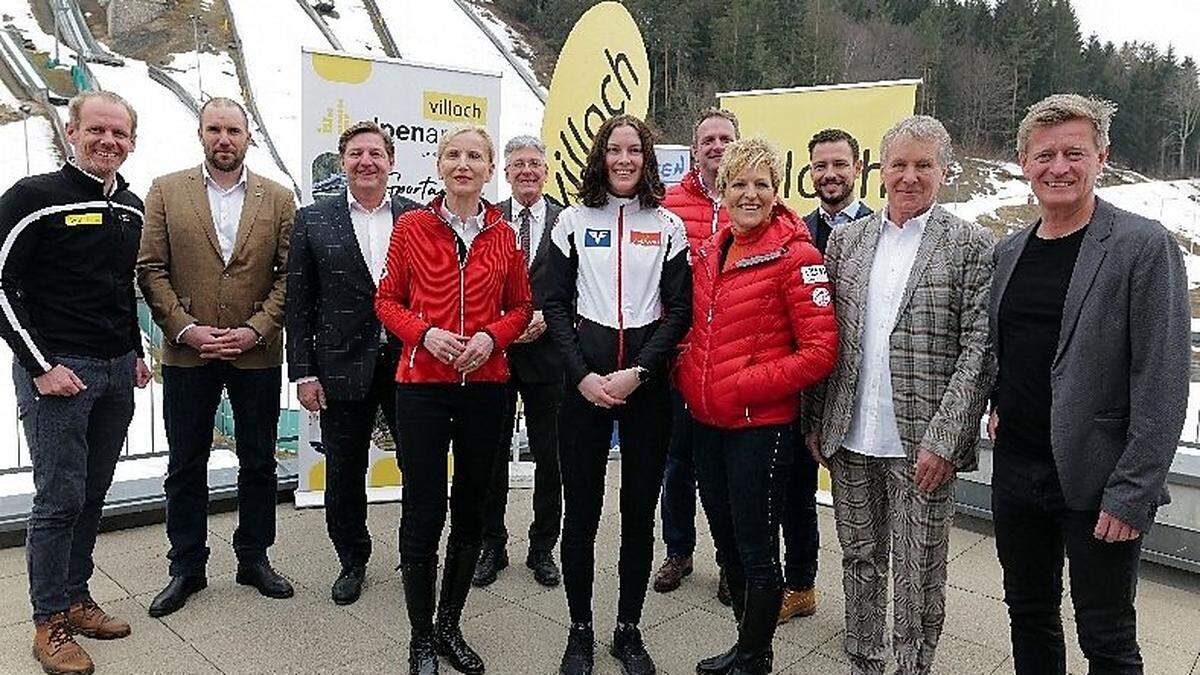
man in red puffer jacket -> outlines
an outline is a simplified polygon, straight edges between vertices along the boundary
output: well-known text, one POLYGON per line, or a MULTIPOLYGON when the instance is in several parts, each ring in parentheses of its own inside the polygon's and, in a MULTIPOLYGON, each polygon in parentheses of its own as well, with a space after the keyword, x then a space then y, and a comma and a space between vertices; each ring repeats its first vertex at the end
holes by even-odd
MULTIPOLYGON (((654 578, 654 590, 663 593, 673 591, 692 570, 692 555, 695 545, 696 480, 694 472, 690 418, 679 393, 672 388, 673 425, 663 482, 661 506, 662 530, 667 556, 654 578)), ((739 137, 737 119, 731 112, 711 107, 700 116, 694 129, 692 151, 694 165, 681 182, 667 190, 662 205, 683 219, 693 260, 700 245, 728 223, 728 213, 721 205, 715 189, 717 171, 726 145, 739 137)), ((722 576, 718 597, 728 605, 728 593, 722 576)))

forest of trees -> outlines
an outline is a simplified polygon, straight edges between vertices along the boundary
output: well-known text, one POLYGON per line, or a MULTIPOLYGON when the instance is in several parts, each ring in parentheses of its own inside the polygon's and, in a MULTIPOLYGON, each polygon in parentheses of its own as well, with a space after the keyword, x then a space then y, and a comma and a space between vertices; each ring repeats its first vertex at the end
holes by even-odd
MULTIPOLYGON (((916 77, 923 79, 916 109, 942 119, 963 151, 984 157, 1013 158, 1015 129, 1028 105, 1053 92, 1080 92, 1114 101, 1120 109, 1111 130, 1114 162, 1159 177, 1200 175, 1200 83, 1195 62, 1146 43, 1111 44, 1081 35, 1078 20, 1068 0, 623 0, 642 30, 652 68, 651 119, 671 142, 689 142, 692 116, 713 102, 715 92, 916 77)), ((493 0, 507 15, 520 21, 544 43, 551 54, 557 53, 574 22, 596 0, 493 0)))

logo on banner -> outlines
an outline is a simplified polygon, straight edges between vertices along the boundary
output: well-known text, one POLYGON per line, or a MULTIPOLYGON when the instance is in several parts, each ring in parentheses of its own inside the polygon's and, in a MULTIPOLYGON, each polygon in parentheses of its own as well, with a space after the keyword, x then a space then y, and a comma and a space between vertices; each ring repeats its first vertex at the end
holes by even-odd
POLYGON ((587 156, 596 133, 607 119, 620 114, 629 114, 644 118, 649 105, 650 71, 642 35, 628 10, 618 2, 609 1, 598 3, 582 15, 569 34, 556 64, 543 116, 542 139, 546 145, 550 181, 546 191, 565 204, 574 204, 587 156))
POLYGON ((661 246, 661 241, 662 235, 661 231, 657 232, 647 232, 631 231, 631 243, 635 245, 653 247, 657 247, 661 246))
POLYGON ((468 123, 483 125, 487 118, 488 100, 484 97, 474 96, 433 91, 424 91, 423 96, 423 115, 425 119, 436 121, 468 123))
POLYGON ((332 135, 339 135, 353 123, 352 117, 344 100, 339 98, 331 106, 327 108, 325 114, 321 117, 317 127, 317 133, 332 135))
POLYGON ((611 247, 611 230, 589 229, 588 228, 585 233, 585 247, 611 247))

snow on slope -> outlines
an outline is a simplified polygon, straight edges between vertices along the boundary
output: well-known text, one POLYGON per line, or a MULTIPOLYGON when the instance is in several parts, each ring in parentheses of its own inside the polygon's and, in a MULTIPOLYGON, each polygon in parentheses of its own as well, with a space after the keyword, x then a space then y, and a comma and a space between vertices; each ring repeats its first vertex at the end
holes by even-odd
POLYGON ((348 53, 384 58, 386 54, 371 21, 370 16, 362 0, 341 0, 336 4, 337 17, 324 16, 325 23, 331 29, 348 53))
POLYGON ((303 10, 292 0, 230 0, 229 4, 242 42, 243 57, 250 81, 248 85, 273 141, 289 172, 298 180, 301 175, 300 84, 301 47, 330 51, 329 42, 303 10))
MULTIPOLYGON (((425 0, 419 4, 391 0, 379 3, 381 12, 404 60, 471 69, 482 69, 502 73, 501 97, 500 138, 494 140, 501 146, 509 139, 520 134, 540 135, 544 105, 510 63, 453 0, 425 0)), ((499 181, 501 198, 507 197, 510 188, 505 181, 499 181)))

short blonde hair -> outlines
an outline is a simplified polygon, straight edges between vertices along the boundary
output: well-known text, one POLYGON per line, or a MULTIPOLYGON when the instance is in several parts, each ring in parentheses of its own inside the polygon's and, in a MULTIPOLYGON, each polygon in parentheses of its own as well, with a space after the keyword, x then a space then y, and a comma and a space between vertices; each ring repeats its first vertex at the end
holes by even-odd
POLYGON ((89 90, 78 93, 69 100, 68 107, 69 121, 73 127, 78 127, 80 123, 83 105, 90 100, 101 100, 122 106, 126 110, 131 122, 130 134, 136 138, 138 117, 136 111, 128 101, 116 93, 102 90, 89 90))
POLYGON ((442 134, 438 143, 436 157, 439 162, 444 153, 449 141, 458 136, 468 133, 474 133, 480 136, 485 142, 487 150, 488 161, 494 165, 495 159, 495 153, 494 144, 487 130, 483 126, 466 124, 454 127, 442 134))
POLYGON ((1117 111, 1117 106, 1110 101, 1087 97, 1077 94, 1053 94, 1030 106, 1018 129, 1016 143, 1018 155, 1024 154, 1030 137, 1034 129, 1053 126, 1077 119, 1086 120, 1094 127, 1097 150, 1104 151, 1110 144, 1109 133, 1112 117, 1117 111))
POLYGON ((761 138, 749 138, 735 141, 726 146, 717 172, 716 183, 717 192, 724 192, 729 182, 747 170, 764 165, 768 168, 773 189, 778 193, 781 182, 782 166, 777 149, 769 142, 761 138))

